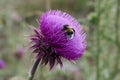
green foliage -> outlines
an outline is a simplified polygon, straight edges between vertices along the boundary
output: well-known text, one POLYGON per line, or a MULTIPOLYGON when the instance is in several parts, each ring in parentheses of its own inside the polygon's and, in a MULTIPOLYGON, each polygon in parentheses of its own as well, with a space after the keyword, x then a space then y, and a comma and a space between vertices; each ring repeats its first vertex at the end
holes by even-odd
POLYGON ((98 24, 98 20, 97 22, 98 18, 97 20, 97 14, 95 12, 91 12, 88 16, 88 20, 90 24, 98 24))

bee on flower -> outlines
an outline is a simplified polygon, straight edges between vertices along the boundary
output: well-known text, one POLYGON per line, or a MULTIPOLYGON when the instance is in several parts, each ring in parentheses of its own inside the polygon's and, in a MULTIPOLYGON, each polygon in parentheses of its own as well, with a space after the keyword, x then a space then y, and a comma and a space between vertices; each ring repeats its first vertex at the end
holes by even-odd
POLYGON ((33 29, 35 33, 32 35, 30 39, 32 41, 29 43, 34 44, 29 48, 32 49, 33 49, 33 53, 36 53, 36 61, 31 70, 30 80, 32 80, 33 77, 36 69, 39 63, 42 65, 45 65, 49 63, 50 69, 52 69, 54 65, 58 63, 62 68, 63 63, 62 62, 62 58, 64 58, 70 61, 73 61, 79 59, 84 54, 86 47, 86 34, 83 30, 78 21, 70 15, 64 12, 57 10, 51 10, 49 11, 44 13, 39 20, 39 27, 38 29, 34 28, 33 29))

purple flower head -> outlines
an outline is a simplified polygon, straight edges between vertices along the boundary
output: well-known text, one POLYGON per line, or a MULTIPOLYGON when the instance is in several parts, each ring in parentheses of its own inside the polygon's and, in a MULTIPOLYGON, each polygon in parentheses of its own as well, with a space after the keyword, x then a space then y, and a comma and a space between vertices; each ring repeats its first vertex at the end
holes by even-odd
POLYGON ((5 67, 5 63, 1 58, 0 60, 0 69, 3 69, 5 67))
POLYGON ((61 58, 64 58, 70 60, 68 61, 75 60, 76 60, 82 56, 85 51, 86 47, 86 35, 80 25, 77 21, 77 20, 73 18, 73 17, 68 14, 64 12, 62 12, 58 10, 52 10, 43 14, 39 21, 39 23, 40 29, 34 29, 35 34, 31 36, 31 43, 33 43, 34 44, 30 47, 33 49, 33 53, 37 53, 37 59, 40 59, 42 65, 47 65, 45 64, 49 63, 50 67, 51 70, 55 63, 61 64, 59 65, 62 66, 62 64, 61 58))

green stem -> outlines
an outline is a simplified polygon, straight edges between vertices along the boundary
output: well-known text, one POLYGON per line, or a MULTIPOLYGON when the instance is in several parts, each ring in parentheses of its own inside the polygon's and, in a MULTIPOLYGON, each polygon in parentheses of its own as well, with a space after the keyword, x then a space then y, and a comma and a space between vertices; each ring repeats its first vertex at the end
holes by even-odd
POLYGON ((96 80, 99 80, 100 78, 100 64, 99 66, 100 62, 99 64, 100 52, 100 6, 101 0, 97 0, 96 10, 97 14, 97 16, 98 20, 97 18, 98 22, 96 26, 96 46, 97 44, 96 48, 97 46, 96 55, 96 80))
POLYGON ((38 58, 35 62, 31 70, 29 80, 34 80, 34 76, 39 63, 41 59, 42 58, 38 58))
POLYGON ((15 76, 18 74, 19 67, 20 61, 19 60, 15 60, 15 65, 13 70, 15 70, 13 72, 15 76))
POLYGON ((115 69, 112 71, 111 70, 110 76, 108 80, 113 80, 118 72, 118 69, 120 57, 120 49, 119 36, 119 21, 120 11, 119 10, 120 0, 116 0, 117 8, 116 6, 116 11, 115 24, 115 35, 116 39, 115 37, 116 41, 117 53, 115 59, 115 64, 113 68, 115 69))

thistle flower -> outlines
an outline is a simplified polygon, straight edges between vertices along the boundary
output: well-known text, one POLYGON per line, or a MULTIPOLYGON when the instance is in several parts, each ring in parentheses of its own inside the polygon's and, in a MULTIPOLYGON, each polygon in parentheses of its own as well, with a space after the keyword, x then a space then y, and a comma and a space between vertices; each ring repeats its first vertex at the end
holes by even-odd
MULTIPOLYGON (((68 14, 64 12, 62 12, 58 10, 52 10, 43 14, 39 21, 39 29, 33 29, 35 33, 36 34, 32 35, 30 39, 32 44, 31 49, 33 49, 33 53, 36 53, 37 55, 37 60, 33 68, 37 68, 36 67, 39 63, 39 61, 41 65, 45 65, 49 63, 50 67, 51 70, 55 64, 56 63, 60 64, 61 68, 62 66, 62 60, 60 59, 64 58, 70 61, 79 59, 83 54, 85 52, 86 46, 86 35, 80 25, 77 21, 77 20, 73 18, 73 17, 68 14)), ((33 72, 34 73, 32 70, 31 73, 33 72)))
POLYGON ((17 49, 14 53, 14 57, 19 60, 22 59, 25 53, 23 48, 21 48, 17 49))
POLYGON ((1 58, 0 60, 0 69, 3 69, 5 67, 5 63, 1 58))

